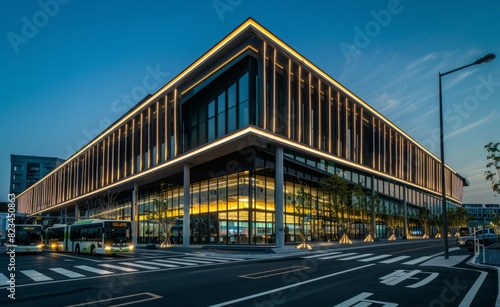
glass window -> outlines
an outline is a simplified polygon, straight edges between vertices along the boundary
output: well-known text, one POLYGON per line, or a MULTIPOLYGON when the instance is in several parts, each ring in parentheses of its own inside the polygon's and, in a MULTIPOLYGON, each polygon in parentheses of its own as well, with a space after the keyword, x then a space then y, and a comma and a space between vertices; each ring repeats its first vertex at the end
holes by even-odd
POLYGON ((226 108, 225 103, 225 92, 224 92, 220 94, 217 99, 217 112, 219 113, 224 112, 226 108))
POLYGON ((208 140, 209 142, 214 140, 215 138, 215 117, 211 118, 210 118, 208 122, 208 140))
POLYGON ((245 101, 239 104, 239 127, 243 127, 248 125, 249 123, 249 115, 248 100, 245 101))
POLYGON ((239 80, 239 102, 241 102, 247 100, 248 100, 248 73, 247 71, 239 80))
POLYGON ((218 114, 217 119, 217 136, 220 137, 224 136, 226 131, 225 114, 225 112, 218 114))
POLYGON ((236 107, 234 106, 228 109, 228 121, 227 125, 228 127, 227 131, 228 133, 232 132, 236 130, 236 119, 237 121, 236 112, 236 107))
POLYGON ((213 99, 208 105, 208 117, 210 118, 215 116, 215 102, 213 99))
POLYGON ((236 104, 236 83, 234 83, 229 87, 228 92, 228 108, 234 107, 236 104))

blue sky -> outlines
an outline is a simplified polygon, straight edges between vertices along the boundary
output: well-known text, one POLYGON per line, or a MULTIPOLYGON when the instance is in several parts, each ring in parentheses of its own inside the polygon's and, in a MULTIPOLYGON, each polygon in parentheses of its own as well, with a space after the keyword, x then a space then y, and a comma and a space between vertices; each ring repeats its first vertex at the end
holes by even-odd
MULTIPOLYGON (((193 62, 246 19, 252 17, 273 33, 380 112, 439 157, 438 74, 470 63, 488 53, 500 54, 500 1, 413 1, 409 0, 357 1, 317 1, 313 4, 303 1, 220 0, 194 1, 83 1, 55 0, 23 1, 7 0, 0 3, 0 58, 2 70, 0 77, 2 128, 0 136, 0 200, 7 201, 11 154, 51 156, 65 159, 124 113, 147 92, 153 93, 193 62)), ((464 203, 499 203, 484 176, 486 161, 485 144, 499 141, 500 105, 500 57, 490 63, 478 65, 443 77, 443 102, 445 110, 445 161, 472 183, 464 191, 464 203)))

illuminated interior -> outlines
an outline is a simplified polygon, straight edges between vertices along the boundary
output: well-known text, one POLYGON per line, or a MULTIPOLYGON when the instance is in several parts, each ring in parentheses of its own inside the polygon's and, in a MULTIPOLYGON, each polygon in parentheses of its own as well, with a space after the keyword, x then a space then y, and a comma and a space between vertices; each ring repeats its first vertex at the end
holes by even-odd
MULTIPOLYGON (((249 19, 157 92, 140 103, 51 173, 18 196, 19 210, 30 215, 47 214, 55 217, 72 214, 78 219, 86 217, 103 217, 133 220, 137 243, 161 243, 162 227, 158 222, 158 200, 167 203, 166 215, 177 222, 171 227, 172 243, 182 243, 184 207, 183 165, 190 165, 190 244, 249 244, 272 243, 276 242, 275 155, 278 146, 284 149, 284 242, 299 242, 298 234, 304 234, 307 240, 329 241, 338 240, 343 234, 339 229, 338 218, 327 205, 319 185, 321 178, 339 174, 353 186, 360 185, 367 192, 377 193, 385 208, 406 206, 409 223, 414 229, 419 227, 418 216, 424 209, 433 216, 439 215, 441 193, 440 160, 390 121, 253 20, 249 19), (119 194, 112 206, 89 206, 89 200, 109 191, 119 194), (296 199, 298 190, 306 190, 312 197, 313 207, 301 209, 296 199), (162 182, 169 184, 167 189, 161 189, 162 182)), ((448 207, 461 203, 466 180, 447 165, 446 170, 448 207)), ((364 239, 369 233, 366 220, 361 216, 356 216, 349 232, 351 239, 364 239)), ((377 219, 375 233, 376 237, 388 236, 386 221, 377 219)))

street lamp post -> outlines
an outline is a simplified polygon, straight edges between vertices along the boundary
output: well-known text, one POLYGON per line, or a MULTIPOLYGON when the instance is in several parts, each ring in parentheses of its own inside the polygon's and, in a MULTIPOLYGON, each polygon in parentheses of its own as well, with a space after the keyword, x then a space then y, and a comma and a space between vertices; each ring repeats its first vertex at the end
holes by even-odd
POLYGON ((439 73, 439 102, 440 124, 440 141, 441 163, 441 178, 442 200, 442 213, 443 219, 442 232, 442 236, 444 240, 444 253, 445 259, 449 259, 448 248, 448 235, 447 215, 446 196, 445 173, 445 163, 444 144, 443 121, 442 93, 441 78, 446 75, 474 65, 491 62, 495 58, 495 54, 488 54, 483 57, 470 64, 460 67, 444 73, 439 73))

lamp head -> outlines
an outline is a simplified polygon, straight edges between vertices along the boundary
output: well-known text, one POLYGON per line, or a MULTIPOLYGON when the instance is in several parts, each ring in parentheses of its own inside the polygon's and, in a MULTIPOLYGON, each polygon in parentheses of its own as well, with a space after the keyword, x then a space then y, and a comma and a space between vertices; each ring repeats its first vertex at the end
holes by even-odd
POLYGON ((495 54, 489 53, 491 54, 488 54, 481 58, 475 61, 474 64, 488 63, 490 62, 496 57, 495 54))

